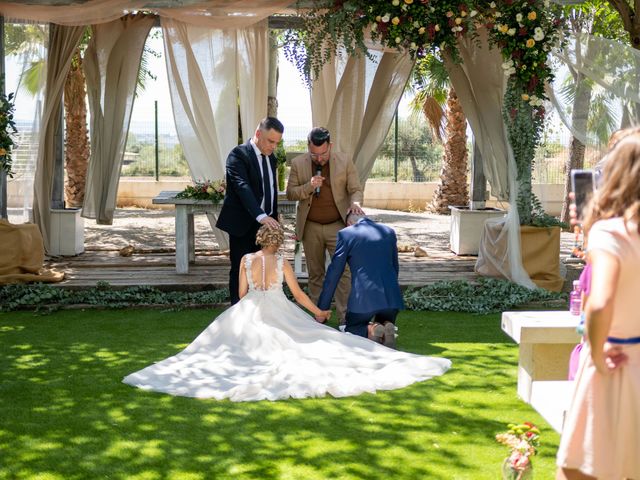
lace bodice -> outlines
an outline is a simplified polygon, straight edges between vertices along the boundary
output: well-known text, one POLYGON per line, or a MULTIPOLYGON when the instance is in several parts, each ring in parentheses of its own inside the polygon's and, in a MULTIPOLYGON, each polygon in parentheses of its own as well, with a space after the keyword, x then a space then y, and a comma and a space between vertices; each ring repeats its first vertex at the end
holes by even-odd
POLYGON ((245 265, 247 281, 248 281, 249 291, 268 291, 281 290, 283 281, 283 255, 270 256, 272 255, 265 256, 255 254, 245 255, 245 265), (254 259, 256 261, 254 266, 254 259))

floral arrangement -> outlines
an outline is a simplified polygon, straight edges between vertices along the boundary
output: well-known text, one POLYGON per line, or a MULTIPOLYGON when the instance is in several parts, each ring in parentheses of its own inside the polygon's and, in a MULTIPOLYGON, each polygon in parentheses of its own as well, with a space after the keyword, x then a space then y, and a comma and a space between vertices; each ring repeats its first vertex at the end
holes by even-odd
POLYGON ((4 94, 4 76, 0 81, 0 171, 4 171, 8 177, 13 178, 12 167, 12 150, 15 144, 13 137, 17 132, 13 118, 15 106, 14 101, 14 94, 9 92, 8 96, 4 94))
POLYGON ((542 108, 545 80, 552 80, 553 74, 546 60, 548 52, 559 40, 561 22, 549 0, 498 0, 494 1, 460 0, 323 0, 314 2, 315 7, 304 13, 305 29, 300 33, 290 32, 286 48, 288 54, 308 76, 318 74, 322 66, 331 56, 336 46, 343 46, 349 54, 366 52, 366 35, 388 47, 408 50, 413 57, 422 56, 430 51, 440 56, 444 50, 458 59, 457 46, 459 38, 469 35, 476 36, 478 27, 485 26, 489 33, 489 42, 501 49, 504 60, 503 68, 507 76, 514 81, 523 98, 534 106, 542 108))
POLYGON ((537 453, 537 448, 539 444, 540 433, 538 428, 530 422, 526 422, 521 424, 509 424, 507 432, 500 433, 496 435, 496 440, 510 448, 510 454, 505 460, 503 466, 503 477, 508 479, 519 480, 523 479, 526 472, 532 470, 531 457, 537 453))
POLYGON ((214 181, 206 180, 202 182, 197 182, 193 185, 188 186, 182 191, 177 194, 175 198, 203 200, 209 200, 215 202, 219 202, 223 200, 226 189, 226 184, 224 180, 218 180, 214 181))

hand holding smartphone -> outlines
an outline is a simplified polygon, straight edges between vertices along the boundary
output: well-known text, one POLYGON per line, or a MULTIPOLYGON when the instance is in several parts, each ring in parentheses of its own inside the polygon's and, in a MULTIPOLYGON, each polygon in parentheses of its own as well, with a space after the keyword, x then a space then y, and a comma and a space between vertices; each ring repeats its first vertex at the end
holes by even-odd
POLYGON ((575 196, 576 218, 580 223, 584 218, 584 213, 585 209, 592 197, 595 190, 595 176, 593 170, 571 170, 571 185, 575 196))

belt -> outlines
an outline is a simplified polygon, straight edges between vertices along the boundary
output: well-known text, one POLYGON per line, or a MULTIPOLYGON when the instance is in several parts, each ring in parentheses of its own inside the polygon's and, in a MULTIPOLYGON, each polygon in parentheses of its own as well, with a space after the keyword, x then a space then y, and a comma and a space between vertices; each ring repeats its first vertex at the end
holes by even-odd
POLYGON ((615 337, 608 337, 607 340, 609 343, 618 344, 639 344, 640 342, 640 336, 636 336, 638 337, 621 338, 615 337))

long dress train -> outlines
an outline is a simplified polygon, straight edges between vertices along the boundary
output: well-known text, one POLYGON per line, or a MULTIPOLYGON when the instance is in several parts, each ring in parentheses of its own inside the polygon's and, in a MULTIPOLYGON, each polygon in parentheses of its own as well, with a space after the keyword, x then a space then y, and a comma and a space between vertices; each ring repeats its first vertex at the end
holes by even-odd
POLYGON ((224 312, 187 347, 182 352, 125 377, 123 382, 142 389, 168 393, 173 395, 202 398, 229 399, 233 401, 274 400, 289 398, 321 397, 328 394, 338 398, 362 393, 396 389, 443 374, 451 367, 451 360, 424 356, 393 350, 362 337, 344 333, 319 323, 285 296, 282 288, 284 259, 279 255, 274 263, 273 284, 265 289, 264 260, 263 256, 263 283, 256 286, 252 277, 252 261, 260 256, 254 254, 245 256, 245 262, 249 291, 238 303, 224 312))

